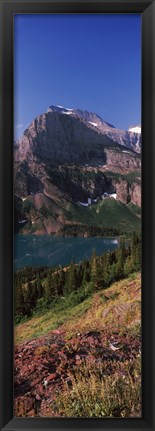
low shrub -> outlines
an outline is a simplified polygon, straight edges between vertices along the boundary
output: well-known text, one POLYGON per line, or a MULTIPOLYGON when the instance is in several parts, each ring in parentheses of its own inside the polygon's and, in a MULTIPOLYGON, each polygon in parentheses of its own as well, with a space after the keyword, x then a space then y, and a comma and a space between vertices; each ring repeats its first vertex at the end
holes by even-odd
POLYGON ((64 381, 63 390, 57 393, 56 402, 58 410, 61 416, 74 417, 141 417, 141 362, 140 356, 133 360, 128 360, 123 363, 109 364, 109 361, 100 365, 92 364, 88 361, 80 364, 69 373, 68 383, 64 381), (111 368, 112 372, 109 375, 108 370, 111 368))

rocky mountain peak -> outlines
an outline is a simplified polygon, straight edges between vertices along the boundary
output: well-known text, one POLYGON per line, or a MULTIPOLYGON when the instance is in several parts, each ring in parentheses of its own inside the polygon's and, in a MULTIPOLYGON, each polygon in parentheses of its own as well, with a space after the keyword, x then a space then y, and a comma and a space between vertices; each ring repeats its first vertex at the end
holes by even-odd
POLYGON ((79 109, 67 108, 60 105, 54 106, 55 105, 51 105, 48 109, 47 112, 57 112, 63 115, 67 115, 76 116, 86 121, 93 126, 98 128, 99 130, 103 131, 104 129, 107 130, 112 128, 112 129, 116 128, 114 126, 109 123, 108 123, 101 118, 100 116, 95 113, 84 110, 79 109))
POLYGON ((123 145, 139 153, 141 152, 141 126, 131 126, 128 131, 120 129, 118 129, 113 125, 106 121, 101 118, 98 114, 84 110, 71 108, 67 108, 60 105, 56 106, 52 105, 48 108, 47 112, 52 112, 50 113, 56 112, 62 115, 69 116, 73 118, 78 118, 85 122, 85 123, 88 128, 92 128, 98 133, 102 133, 100 134, 105 135, 113 141, 121 145, 123 145))

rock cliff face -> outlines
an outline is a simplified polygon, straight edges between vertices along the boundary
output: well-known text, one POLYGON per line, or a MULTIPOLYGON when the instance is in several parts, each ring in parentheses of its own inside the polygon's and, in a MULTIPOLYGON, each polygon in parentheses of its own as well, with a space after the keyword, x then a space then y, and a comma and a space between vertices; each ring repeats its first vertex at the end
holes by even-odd
POLYGON ((84 121, 77 118, 71 118, 67 116, 63 116, 57 113, 52 113, 48 113, 40 116, 32 122, 29 128, 25 132, 19 144, 19 149, 16 158, 21 161, 26 159, 29 162, 35 161, 39 159, 46 163, 47 161, 55 164, 62 163, 91 163, 99 161, 102 163, 106 163, 105 145, 112 145, 112 144, 109 138, 100 136, 99 134, 87 127, 84 121))
POLYGON ((133 183, 123 180, 118 183, 116 183, 116 187, 117 199, 123 203, 126 204, 130 202, 131 200, 131 202, 139 207, 141 207, 141 184, 136 182, 133 182, 133 183))
POLYGON ((126 169, 129 170, 140 169, 141 165, 141 160, 139 156, 132 152, 122 149, 122 151, 116 151, 108 148, 108 149, 105 150, 106 156, 106 162, 109 167, 110 168, 114 169, 114 168, 126 170, 126 169))
POLYGON ((131 187, 130 198, 131 196, 131 202, 132 202, 139 207, 141 207, 141 185, 140 183, 136 184, 138 183, 133 183, 131 187))
MULTIPOLYGON (((67 223, 83 223, 81 216, 81 205, 83 210, 88 211, 87 206, 97 204, 103 199, 103 195, 107 194, 107 198, 112 199, 114 194, 116 199, 126 205, 130 202, 140 207, 141 196, 140 175, 141 157, 130 148, 125 148, 125 143, 121 145, 110 139, 105 130, 113 130, 113 126, 105 122, 94 114, 76 110, 76 111, 59 108, 50 107, 47 113, 41 115, 34 120, 18 142, 15 148, 14 157, 14 178, 16 202, 15 206, 16 214, 16 228, 22 232, 49 233, 56 233, 67 223), (74 206, 72 214, 68 213, 69 205, 74 206)), ((92 224, 94 223, 91 215, 90 219, 92 224)))

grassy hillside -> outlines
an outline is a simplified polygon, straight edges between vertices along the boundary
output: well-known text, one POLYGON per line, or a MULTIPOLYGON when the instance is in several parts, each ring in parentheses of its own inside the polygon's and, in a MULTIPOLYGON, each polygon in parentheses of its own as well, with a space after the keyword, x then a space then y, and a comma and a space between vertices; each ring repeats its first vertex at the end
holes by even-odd
POLYGON ((130 209, 130 211, 131 211, 139 217, 141 217, 141 208, 131 202, 130 201, 127 205, 128 209, 130 209))
POLYGON ((61 326, 65 331, 67 339, 73 336, 76 332, 85 333, 86 331, 105 330, 109 330, 112 332, 118 332, 130 331, 134 334, 139 333, 140 325, 140 274, 134 274, 126 279, 112 284, 109 288, 103 290, 91 296, 80 304, 74 306, 68 307, 59 304, 54 307, 49 311, 33 318, 24 323, 20 324, 15 327, 15 344, 21 343, 46 334, 51 331, 61 326))
POLYGON ((67 205, 65 213, 66 218, 69 222, 73 224, 77 222, 86 226, 97 226, 101 228, 108 228, 117 229, 120 233, 131 234, 134 230, 139 233, 141 228, 141 221, 139 215, 134 209, 134 205, 130 204, 128 206, 118 201, 113 198, 108 198, 98 202, 98 203, 86 208, 71 204, 67 205))

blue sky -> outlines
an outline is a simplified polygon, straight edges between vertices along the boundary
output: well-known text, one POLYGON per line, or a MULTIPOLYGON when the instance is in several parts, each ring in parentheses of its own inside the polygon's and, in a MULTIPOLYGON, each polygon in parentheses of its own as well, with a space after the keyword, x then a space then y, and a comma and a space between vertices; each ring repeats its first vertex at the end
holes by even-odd
POLYGON ((19 137, 35 117, 46 111, 49 105, 62 105, 69 108, 82 108, 97 113, 105 120, 119 128, 126 129, 131 125, 139 124, 141 120, 141 15, 126 14, 78 15, 59 14, 39 15, 15 15, 14 22, 14 112, 15 138, 19 137))

